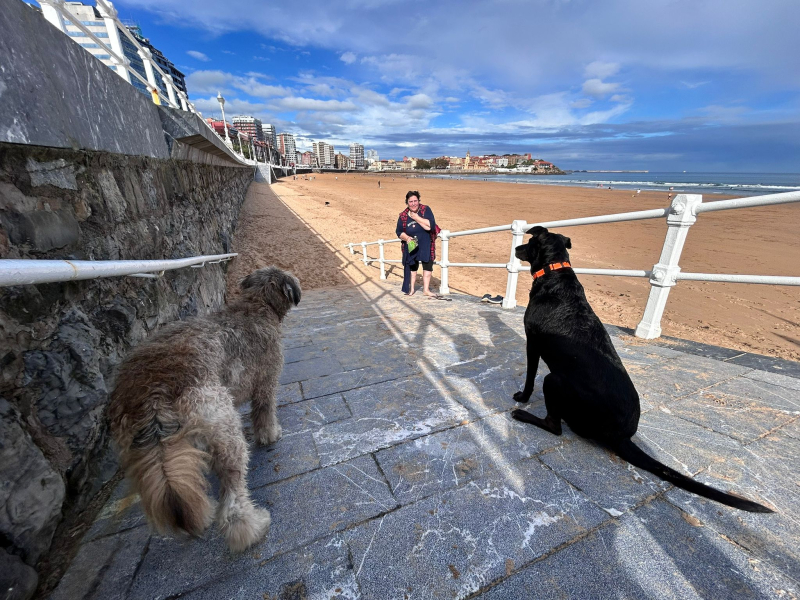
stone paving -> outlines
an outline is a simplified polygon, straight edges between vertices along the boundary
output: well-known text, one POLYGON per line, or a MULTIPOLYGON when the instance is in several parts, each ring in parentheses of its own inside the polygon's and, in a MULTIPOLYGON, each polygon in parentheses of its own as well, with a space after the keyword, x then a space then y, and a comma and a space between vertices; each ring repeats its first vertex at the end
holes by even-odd
MULTIPOLYGON (((264 541, 241 555, 231 555, 213 526, 201 540, 166 539, 151 533, 126 483, 120 485, 90 531, 52 599, 277 599, 580 598, 797 598, 800 593, 800 369, 797 364, 679 341, 643 342, 611 326, 612 339, 642 396, 642 416, 636 442, 661 461, 704 482, 775 507, 776 514, 764 515, 736 511, 676 489, 565 430, 560 438, 510 419, 513 392, 522 386, 526 366, 521 308, 509 311, 460 295, 449 302, 402 296, 398 287, 371 281, 359 287, 307 292, 285 323, 285 363, 279 401, 284 437, 270 448, 253 446, 249 481, 255 501, 271 510, 273 525, 264 541)), ((548 370, 542 365, 529 409, 544 415, 541 380, 548 370)))

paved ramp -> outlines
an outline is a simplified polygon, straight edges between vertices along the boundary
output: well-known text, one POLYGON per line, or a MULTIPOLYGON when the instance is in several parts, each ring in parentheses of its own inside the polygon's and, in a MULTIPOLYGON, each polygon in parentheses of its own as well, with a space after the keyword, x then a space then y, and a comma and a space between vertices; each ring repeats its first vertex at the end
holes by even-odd
MULTIPOLYGON (((511 420, 512 394, 523 384, 525 367, 522 309, 507 311, 461 295, 449 302, 402 296, 398 287, 371 282, 357 288, 305 292, 301 304, 285 321, 285 360, 278 412, 285 436, 271 448, 253 447, 249 480, 256 502, 270 508, 274 524, 265 541, 242 555, 232 556, 213 527, 203 539, 187 541, 160 538, 148 531, 137 502, 121 485, 95 523, 53 598, 209 599, 422 598, 795 598, 800 591, 800 367, 697 344, 678 344, 680 350, 642 341, 611 327, 612 339, 643 398, 638 443, 659 460, 702 481, 775 507, 776 515, 754 515, 730 509, 673 488, 566 430, 560 438, 511 420)), ((540 380, 548 372, 542 364, 529 410, 545 414, 540 380)))

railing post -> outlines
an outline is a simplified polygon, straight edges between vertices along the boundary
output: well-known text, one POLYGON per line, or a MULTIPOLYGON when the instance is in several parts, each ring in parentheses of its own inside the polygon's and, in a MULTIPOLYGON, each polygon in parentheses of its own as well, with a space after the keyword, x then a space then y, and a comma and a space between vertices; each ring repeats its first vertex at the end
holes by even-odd
POLYGON ((156 82, 154 70, 152 66, 152 52, 147 48, 141 48, 138 52, 144 66, 147 80, 151 87, 150 91, 153 96, 154 103, 156 102, 156 98, 160 91, 156 82))
POLYGON ((366 246, 366 242, 362 242, 361 244, 362 248, 362 256, 365 266, 368 266, 368 260, 366 246))
POLYGON ((113 57, 111 61, 115 63, 117 74, 127 82, 131 84, 131 76, 126 67, 129 62, 125 55, 117 25, 118 19, 118 13, 111 2, 104 0, 100 0, 96 2, 96 7, 104 21, 108 34, 111 47, 120 59, 120 61, 113 57))
POLYGON ((679 194, 673 199, 667 219, 668 228, 659 261, 653 268, 650 280, 651 288, 643 317, 635 331, 635 336, 646 339, 654 339, 660 337, 661 333, 660 322, 666 305, 670 290, 677 282, 677 276, 680 271, 679 260, 690 227, 696 220, 695 208, 702 202, 702 195, 686 194, 679 194))
POLYGON ((42 13, 47 21, 64 33, 67 31, 62 13, 56 7, 60 7, 63 11, 64 0, 43 0, 40 4, 42 9, 42 13))
POLYGON ((175 91, 174 81, 172 76, 168 74, 161 77, 167 89, 168 97, 172 105, 176 107, 178 106, 178 100, 175 91))
POLYGON ((179 97, 182 110, 189 112, 189 107, 187 101, 186 95, 181 91, 179 93, 179 97))
POLYGON ((510 256, 510 260, 507 265, 508 275, 506 293, 501 306, 506 309, 510 309, 516 307, 516 291, 519 271, 520 269, 520 262, 517 258, 515 252, 516 246, 523 244, 523 237, 527 224, 525 220, 516 220, 512 222, 512 242, 510 256))
POLYGON ((384 247, 385 241, 381 238, 378 243, 379 243, 379 249, 380 275, 380 280, 386 280, 385 265, 385 260, 384 247))
POLYGON ((445 295, 450 294, 449 285, 449 269, 448 265, 449 261, 449 238, 450 230, 442 230, 439 236, 442 241, 442 259, 440 264, 441 272, 441 277, 439 293, 445 295))
POLYGON ((353 243, 346 244, 350 251, 351 256, 352 255, 354 255, 353 243))

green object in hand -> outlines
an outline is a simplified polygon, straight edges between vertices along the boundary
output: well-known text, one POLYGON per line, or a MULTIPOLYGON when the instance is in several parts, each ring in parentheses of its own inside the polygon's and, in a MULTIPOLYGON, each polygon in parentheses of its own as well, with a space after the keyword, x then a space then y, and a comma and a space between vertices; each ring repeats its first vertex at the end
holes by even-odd
POLYGON ((417 237, 415 237, 408 240, 407 243, 408 252, 410 253, 414 251, 418 246, 418 242, 416 238, 417 237))

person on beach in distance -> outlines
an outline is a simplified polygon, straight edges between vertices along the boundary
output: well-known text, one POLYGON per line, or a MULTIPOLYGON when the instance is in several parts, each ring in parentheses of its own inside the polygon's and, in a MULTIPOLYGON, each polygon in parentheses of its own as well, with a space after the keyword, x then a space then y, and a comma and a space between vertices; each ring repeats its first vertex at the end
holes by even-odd
POLYGON ((435 246, 432 240, 431 232, 435 231, 436 225, 432 210, 427 206, 420 204, 420 193, 416 191, 409 191, 406 195, 405 201, 408 208, 401 212, 397 222, 396 234, 402 241, 402 263, 404 267, 404 277, 402 291, 411 297, 415 292, 416 273, 421 262, 423 267, 423 294, 432 297, 438 296, 429 289, 435 255, 435 246), (408 243, 412 238, 416 238, 417 246, 413 251, 409 252, 408 243))

